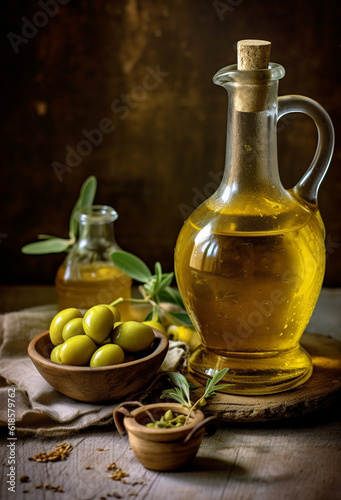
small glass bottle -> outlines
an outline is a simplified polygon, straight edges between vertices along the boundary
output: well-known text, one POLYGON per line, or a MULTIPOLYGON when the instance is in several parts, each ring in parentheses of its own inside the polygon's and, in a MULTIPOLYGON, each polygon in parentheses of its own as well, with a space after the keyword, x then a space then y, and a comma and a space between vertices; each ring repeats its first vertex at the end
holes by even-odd
MULTIPOLYGON (((115 239, 114 232, 114 221, 118 219, 118 214, 112 207, 103 205, 95 205, 81 209, 77 216, 79 224, 79 236, 77 241, 58 270, 55 282, 58 298, 58 306, 60 310, 70 307, 74 307, 86 309, 98 304, 109 304, 119 297, 130 298, 131 294, 132 279, 126 275, 115 266, 111 260, 110 255, 113 250, 121 250, 115 239)), ((123 320, 129 319, 130 308, 128 303, 123 303, 118 306, 123 320)))

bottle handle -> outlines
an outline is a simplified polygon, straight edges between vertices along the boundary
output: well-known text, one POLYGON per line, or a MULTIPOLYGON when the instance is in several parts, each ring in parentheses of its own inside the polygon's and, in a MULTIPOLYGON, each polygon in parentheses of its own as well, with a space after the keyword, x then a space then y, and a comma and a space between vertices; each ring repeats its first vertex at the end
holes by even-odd
POLYGON ((298 95, 289 95, 287 96, 282 96, 278 98, 278 120, 286 114, 294 112, 301 112, 306 114, 312 118, 317 128, 318 134, 317 146, 314 157, 309 167, 304 175, 296 185, 293 190, 297 196, 312 205, 317 205, 317 197, 319 188, 329 166, 332 157, 334 146, 334 130, 333 125, 329 116, 322 106, 312 99, 298 95))

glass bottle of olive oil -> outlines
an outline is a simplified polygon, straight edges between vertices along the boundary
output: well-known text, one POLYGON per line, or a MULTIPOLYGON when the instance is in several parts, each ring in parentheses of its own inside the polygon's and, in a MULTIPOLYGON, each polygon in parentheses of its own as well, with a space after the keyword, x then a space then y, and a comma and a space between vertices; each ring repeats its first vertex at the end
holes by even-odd
MULTIPOLYGON (((116 267, 111 260, 110 253, 114 250, 120 249, 115 239, 114 230, 114 222, 118 217, 117 212, 111 207, 103 205, 94 205, 83 209, 78 215, 79 227, 79 237, 77 242, 71 250, 58 270, 56 277, 56 288, 58 296, 58 303, 59 309, 74 307, 87 309, 97 304, 109 303, 120 297, 129 298, 131 294, 132 280, 116 267)), ((123 320, 129 319, 129 302, 118 305, 123 320)))
POLYGON ((230 387, 223 392, 250 395, 275 393, 299 386, 312 375, 312 361, 299 342, 312 313, 321 289, 325 269, 324 226, 317 207, 317 191, 330 162, 333 149, 333 128, 330 120, 323 108, 310 99, 299 96, 277 97, 278 81, 286 73, 281 65, 267 62, 265 67, 240 69, 235 64, 224 68, 215 75, 214 82, 227 90, 229 98, 226 157, 224 175, 218 190, 189 216, 179 235, 175 251, 175 271, 179 289, 190 317, 203 342, 193 353, 189 361, 189 368, 195 378, 204 383, 218 370, 229 368, 223 380, 230 387), (278 174, 276 133, 278 118, 289 112, 304 112, 313 118, 319 131, 319 143, 312 163, 302 180, 291 191, 284 190, 278 174))

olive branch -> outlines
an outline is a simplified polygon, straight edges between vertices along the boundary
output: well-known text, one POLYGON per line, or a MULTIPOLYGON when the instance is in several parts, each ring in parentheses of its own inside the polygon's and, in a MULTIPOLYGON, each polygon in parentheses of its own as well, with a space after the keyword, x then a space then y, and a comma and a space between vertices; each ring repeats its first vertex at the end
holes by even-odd
POLYGON ((175 386, 170 389, 165 389, 160 396, 161 399, 170 398, 175 400, 189 410, 189 414, 187 415, 186 422, 188 421, 193 411, 206 403, 207 398, 214 396, 217 391, 227 388, 230 384, 218 384, 226 374, 229 368, 224 368, 214 374, 212 378, 207 380, 206 387, 203 395, 194 403, 191 402, 190 393, 190 389, 196 389, 196 386, 191 386, 184 375, 178 372, 167 372, 168 379, 175 386))
POLYGON ((120 297, 110 304, 114 306, 120 303, 126 302, 150 304, 152 309, 144 320, 158 321, 161 317, 165 317, 169 322, 178 326, 192 326, 191 321, 185 309, 180 293, 175 289, 170 286, 174 277, 174 272, 164 273, 160 262, 156 262, 154 268, 154 275, 145 263, 138 257, 130 253, 120 250, 116 250, 111 253, 111 258, 113 262, 124 274, 141 283, 138 288, 142 298, 140 299, 120 297), (164 305, 173 304, 178 306, 179 311, 175 312, 171 311, 164 305))
MULTIPOLYGON (((128 252, 118 250, 112 252, 111 257, 113 262, 124 274, 141 283, 138 288, 143 299, 125 298, 120 297, 110 305, 115 305, 123 302, 144 303, 152 305, 152 310, 144 320, 158 320, 162 316, 166 318, 169 322, 178 326, 193 326, 185 308, 180 293, 175 289, 170 286, 174 277, 174 272, 168 273, 163 272, 160 262, 156 262, 154 268, 154 275, 150 270, 146 264, 138 257, 128 252), (165 305, 166 303, 178 306, 178 312, 170 311, 165 305)), ((97 186, 97 180, 95 176, 89 176, 82 185, 80 191, 79 196, 72 210, 69 221, 69 238, 62 238, 44 234, 39 234, 37 239, 42 240, 25 245, 21 250, 23 254, 36 255, 54 253, 69 252, 76 242, 79 226, 77 214, 84 208, 92 205, 96 194, 97 186)))
POLYGON ((72 210, 69 221, 69 238, 62 238, 44 234, 39 234, 38 239, 43 241, 34 242, 26 245, 21 249, 22 253, 30 255, 36 255, 54 253, 68 252, 76 242, 79 226, 77 218, 77 213, 82 209, 93 204, 97 188, 97 182, 96 177, 90 175, 84 182, 80 190, 79 196, 72 210))

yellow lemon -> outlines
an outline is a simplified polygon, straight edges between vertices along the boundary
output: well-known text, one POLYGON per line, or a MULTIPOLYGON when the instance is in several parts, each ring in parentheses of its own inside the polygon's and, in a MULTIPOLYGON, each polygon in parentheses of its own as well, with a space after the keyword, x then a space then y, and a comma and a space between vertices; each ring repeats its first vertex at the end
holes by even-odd
POLYGON ((178 327, 177 325, 172 324, 168 326, 167 331, 167 335, 169 339, 170 340, 177 341, 178 339, 178 335, 177 331, 178 327))
POLYGON ((200 340, 198 333, 193 329, 189 327, 183 326, 179 326, 176 331, 176 332, 178 336, 178 340, 185 342, 189 345, 190 350, 192 351, 201 343, 200 340))

